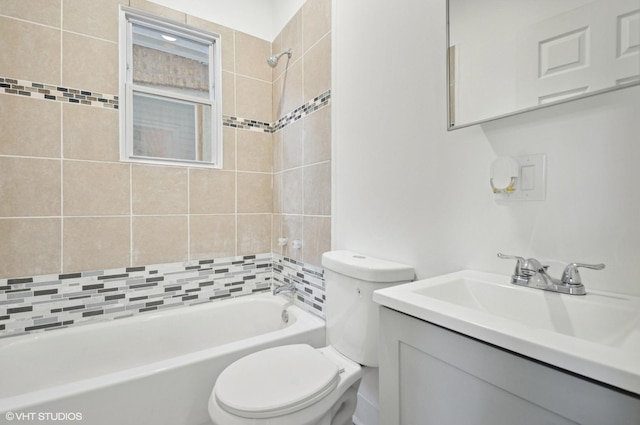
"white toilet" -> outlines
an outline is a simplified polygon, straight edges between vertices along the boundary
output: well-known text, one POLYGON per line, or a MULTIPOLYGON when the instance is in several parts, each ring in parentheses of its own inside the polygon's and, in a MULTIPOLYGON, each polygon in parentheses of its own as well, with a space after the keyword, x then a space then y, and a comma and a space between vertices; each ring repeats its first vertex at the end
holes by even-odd
POLYGON ((218 377, 209 400, 208 410, 214 425, 351 425, 357 401, 358 386, 364 374, 378 365, 378 306, 372 300, 373 291, 414 280, 413 267, 364 256, 348 251, 332 251, 324 254, 322 260, 325 272, 327 338, 329 346, 317 349, 305 344, 281 346, 260 351, 247 356, 228 366, 218 377))

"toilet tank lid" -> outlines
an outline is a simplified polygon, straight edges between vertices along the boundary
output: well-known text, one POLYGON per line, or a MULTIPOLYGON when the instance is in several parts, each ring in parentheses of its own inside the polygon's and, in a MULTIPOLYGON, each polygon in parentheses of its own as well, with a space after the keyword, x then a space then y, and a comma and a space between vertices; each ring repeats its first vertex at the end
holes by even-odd
POLYGON ((392 282, 410 281, 414 279, 415 275, 414 267, 372 257, 346 250, 326 251, 322 256, 322 264, 325 268, 340 274, 370 282, 379 282, 383 283, 392 282))

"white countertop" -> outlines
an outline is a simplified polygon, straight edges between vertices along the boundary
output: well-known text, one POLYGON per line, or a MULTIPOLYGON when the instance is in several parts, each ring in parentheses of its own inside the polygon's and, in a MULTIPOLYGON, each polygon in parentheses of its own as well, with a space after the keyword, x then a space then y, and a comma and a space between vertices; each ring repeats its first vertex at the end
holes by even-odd
POLYGON ((520 354, 615 387, 640 395, 640 298, 618 294, 587 290, 587 295, 582 296, 562 294, 512 285, 508 276, 467 270, 374 291, 374 300, 381 305, 520 354))

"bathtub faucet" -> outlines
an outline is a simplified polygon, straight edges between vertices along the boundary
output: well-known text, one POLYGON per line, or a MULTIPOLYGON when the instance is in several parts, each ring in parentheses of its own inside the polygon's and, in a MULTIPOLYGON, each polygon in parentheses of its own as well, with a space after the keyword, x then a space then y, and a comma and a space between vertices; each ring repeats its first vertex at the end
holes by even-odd
POLYGON ((273 290, 273 295, 277 295, 281 293, 289 293, 293 294, 298 291, 295 285, 296 284, 291 283, 287 284, 276 287, 273 290))

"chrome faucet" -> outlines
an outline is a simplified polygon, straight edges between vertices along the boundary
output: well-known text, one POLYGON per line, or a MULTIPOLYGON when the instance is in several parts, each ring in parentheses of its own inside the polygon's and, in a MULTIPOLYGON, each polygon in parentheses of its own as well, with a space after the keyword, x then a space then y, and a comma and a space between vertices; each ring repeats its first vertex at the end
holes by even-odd
POLYGON ((502 254, 498 253, 498 257, 502 259, 514 259, 517 261, 514 272, 511 278, 511 283, 522 286, 535 288, 572 295, 585 295, 586 291, 581 279, 578 268, 587 268, 597 270, 601 270, 605 268, 605 264, 594 264, 572 263, 566 266, 560 279, 553 278, 547 272, 548 266, 542 264, 537 260, 533 258, 526 259, 522 257, 502 254))
POLYGON ((281 293, 289 293, 294 294, 298 291, 294 283, 288 283, 290 284, 285 284, 280 286, 274 287, 273 292, 273 296, 277 295, 281 293))

